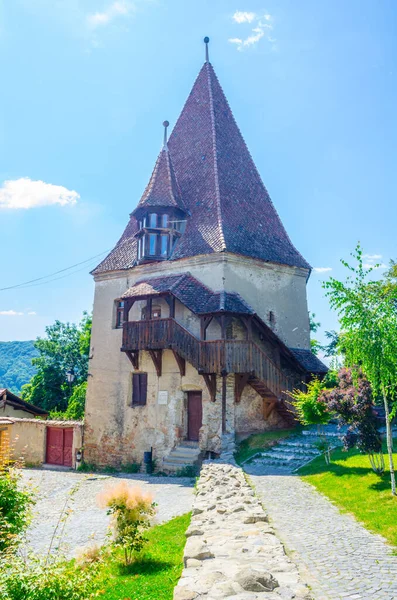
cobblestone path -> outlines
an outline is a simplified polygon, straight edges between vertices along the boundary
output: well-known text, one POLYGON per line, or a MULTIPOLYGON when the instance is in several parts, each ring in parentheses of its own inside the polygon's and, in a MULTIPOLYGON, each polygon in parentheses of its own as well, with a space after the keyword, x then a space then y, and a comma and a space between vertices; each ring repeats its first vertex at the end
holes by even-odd
MULTIPOLYGON (((193 499, 193 485, 191 479, 154 477, 142 475, 128 475, 124 478, 94 474, 90 475, 67 471, 54 471, 35 469, 27 469, 23 471, 23 482, 32 486, 37 492, 38 500, 34 508, 34 517, 28 532, 29 545, 38 553, 46 553, 63 509, 72 509, 66 521, 61 544, 62 550, 70 556, 74 555, 76 549, 92 543, 102 543, 105 538, 109 521, 106 510, 98 508, 96 500, 98 493, 109 485, 113 485, 122 480, 138 485, 146 491, 150 491, 158 505, 157 509, 156 522, 163 522, 190 511, 193 499), (71 498, 70 493, 77 485, 77 489, 71 498)), ((60 542, 56 536, 54 547, 60 542)), ((63 525, 61 522, 57 535, 62 529, 63 525)))
POLYGON ((280 538, 300 568, 302 575, 311 587, 316 600, 397 600, 397 557, 381 536, 370 533, 350 515, 341 513, 331 502, 298 477, 285 475, 276 476, 256 475, 250 474, 251 479, 280 538))

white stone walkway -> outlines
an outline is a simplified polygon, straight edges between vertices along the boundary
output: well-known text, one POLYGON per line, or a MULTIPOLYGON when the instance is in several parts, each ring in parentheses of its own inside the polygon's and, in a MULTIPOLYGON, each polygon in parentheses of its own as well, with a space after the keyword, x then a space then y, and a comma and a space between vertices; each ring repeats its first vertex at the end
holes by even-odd
POLYGON ((311 587, 315 600, 397 600, 397 557, 381 536, 370 533, 350 515, 341 513, 336 506, 297 476, 285 475, 249 475, 274 526, 277 533, 301 571, 302 576, 311 587))

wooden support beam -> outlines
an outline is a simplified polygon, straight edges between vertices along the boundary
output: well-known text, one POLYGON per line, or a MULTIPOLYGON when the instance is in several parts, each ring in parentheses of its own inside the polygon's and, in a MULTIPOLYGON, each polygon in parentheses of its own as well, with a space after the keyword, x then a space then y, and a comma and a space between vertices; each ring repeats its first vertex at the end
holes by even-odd
POLYGON ((216 374, 203 374, 203 377, 208 389, 210 395, 211 401, 215 402, 216 398, 216 378, 217 378, 216 374))
POLYGON ((227 398, 226 396, 227 392, 226 381, 226 377, 224 374, 222 377, 222 433, 225 434, 226 432, 226 424, 227 420, 226 418, 227 398))
POLYGON ((165 296, 165 300, 167 303, 169 307, 169 317, 171 318, 175 318, 175 297, 171 295, 167 295, 169 296, 165 296))
POLYGON ((265 420, 267 420, 275 408, 277 404, 277 399, 271 399, 271 400, 264 398, 263 401, 263 416, 265 420))
POLYGON ((124 301, 123 321, 124 322, 128 322, 130 310, 135 302, 135 299, 131 299, 129 298, 125 300, 124 301))
POLYGON ((135 370, 139 370, 139 351, 126 351, 126 354, 133 366, 135 370))
POLYGON ((162 350, 148 350, 151 357, 153 361, 155 368, 156 368, 157 376, 160 377, 162 373, 162 350))
POLYGON ((244 389, 246 385, 248 382, 250 375, 249 373, 245 373, 241 374, 236 372, 235 377, 235 402, 238 403, 241 401, 241 397, 244 389))
POLYGON ((148 297, 147 300, 146 311, 145 316, 145 320, 150 320, 152 317, 152 297, 148 297))
POLYGON ((246 329, 246 337, 248 341, 251 341, 252 339, 252 317, 241 316, 240 318, 246 329))
POLYGON ((206 331, 214 316, 210 315, 204 315, 206 316, 202 316, 200 321, 201 325, 201 340, 206 340, 206 331))
POLYGON ((181 376, 185 376, 186 370, 186 363, 185 359, 180 356, 175 350, 172 350, 174 356, 179 368, 181 376))

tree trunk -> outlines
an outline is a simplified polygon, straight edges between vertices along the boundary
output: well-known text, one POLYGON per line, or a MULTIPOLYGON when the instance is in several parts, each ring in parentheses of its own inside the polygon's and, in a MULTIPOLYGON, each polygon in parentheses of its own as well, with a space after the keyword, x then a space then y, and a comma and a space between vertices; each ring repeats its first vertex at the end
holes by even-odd
POLYGON ((392 495, 396 496, 396 485, 394 468, 393 455, 393 443, 392 436, 391 423, 389 417, 389 410, 387 397, 384 391, 383 394, 384 403, 385 411, 386 427, 387 447, 389 459, 389 464, 391 481, 391 485, 392 495))

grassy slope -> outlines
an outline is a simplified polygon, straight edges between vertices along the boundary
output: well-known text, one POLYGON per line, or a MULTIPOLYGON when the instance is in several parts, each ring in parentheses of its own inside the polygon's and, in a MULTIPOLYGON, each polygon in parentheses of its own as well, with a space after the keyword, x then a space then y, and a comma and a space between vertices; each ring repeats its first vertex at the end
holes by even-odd
POLYGON ((147 535, 149 542, 137 560, 129 567, 121 566, 122 554, 118 552, 111 557, 104 566, 101 572, 104 593, 99 596, 104 600, 172 600, 173 590, 179 579, 182 571, 182 563, 183 549, 186 541, 185 533, 190 521, 190 513, 176 518, 162 525, 158 525, 149 531, 147 535))
POLYGON ((297 428, 292 429, 270 431, 252 435, 241 442, 235 455, 236 461, 240 464, 258 452, 272 446, 282 439, 299 432, 297 428))
MULTIPOLYGON (((312 463, 300 469, 299 474, 321 492, 333 501, 342 509, 351 513, 371 531, 381 534, 392 544, 397 546, 397 498, 392 497, 390 489, 390 475, 387 467, 384 476, 378 476, 372 471, 368 457, 360 454, 354 450, 347 452, 339 449, 332 452, 332 462, 330 466, 326 466, 323 457, 316 458, 312 463)), ((397 454, 393 454, 396 466, 397 464, 397 454)), ((385 465, 389 465, 385 454, 385 465)))

